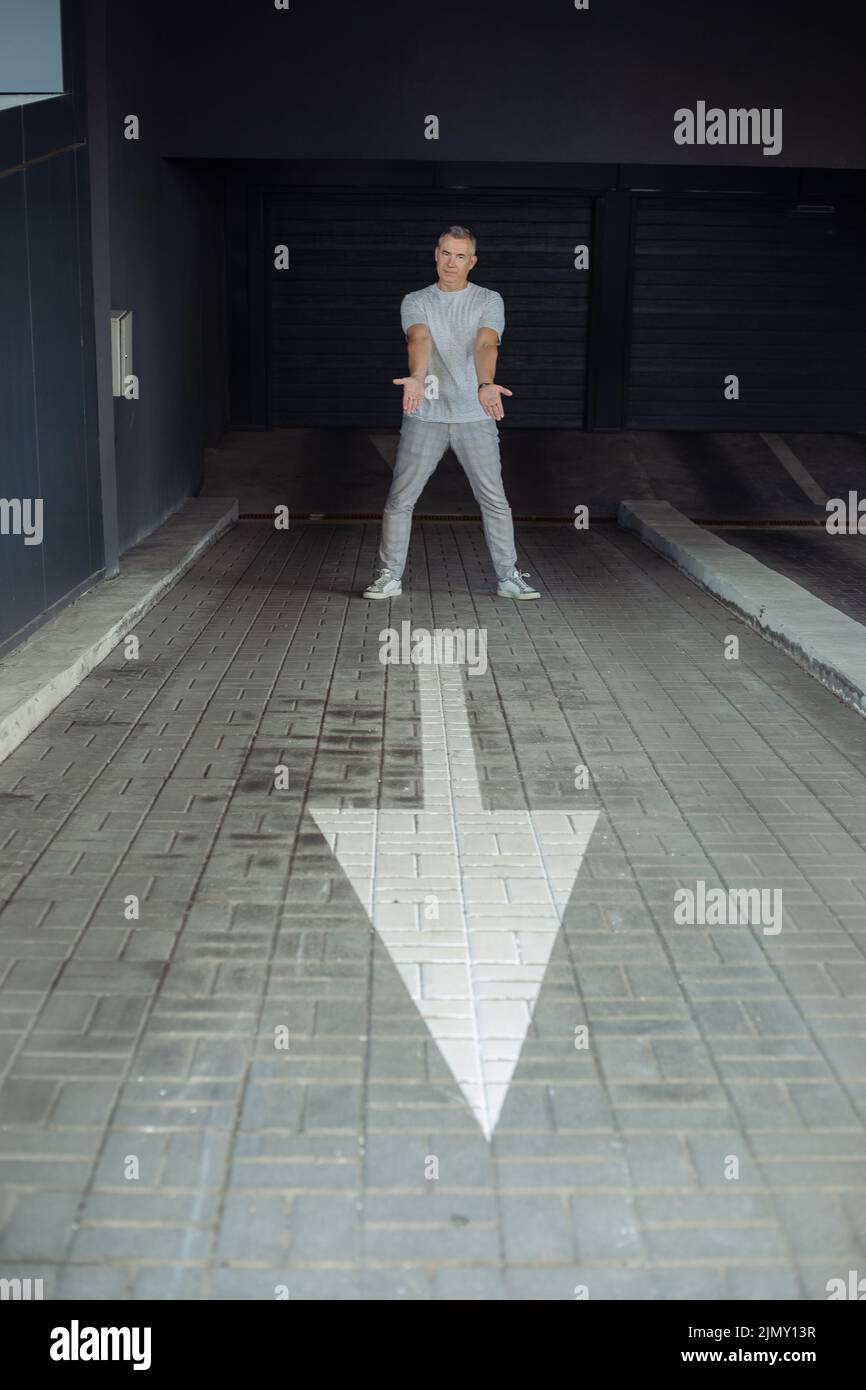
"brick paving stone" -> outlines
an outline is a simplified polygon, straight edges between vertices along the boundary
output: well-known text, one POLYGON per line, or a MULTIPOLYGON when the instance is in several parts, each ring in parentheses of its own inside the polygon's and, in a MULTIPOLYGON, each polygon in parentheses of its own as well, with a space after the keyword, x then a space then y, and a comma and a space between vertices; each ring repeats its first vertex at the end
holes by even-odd
POLYGON ((727 1266, 723 1272, 726 1283, 726 1291, 722 1296, 730 1299, 763 1302, 779 1300, 796 1301, 819 1296, 827 1297, 823 1288, 821 1294, 810 1292, 809 1282, 798 1270, 776 1266, 744 1267, 727 1266))
POLYGON ((459 1267, 436 1270, 432 1276, 432 1290, 431 1297, 448 1301, 506 1301, 508 1295, 503 1272, 495 1267, 459 1267))
MULTIPOLYGON (((215 545, 138 625, 145 655, 137 665, 114 653, 0 767, 0 1273, 36 1271, 51 1298, 271 1298, 285 1284, 293 1300, 568 1299, 585 1283, 593 1299, 825 1298, 825 1282, 866 1261, 866 1027, 866 723, 631 536, 600 526, 577 540, 568 528, 526 529, 522 548, 546 595, 540 605, 506 605, 493 597, 478 534, 445 526, 415 528, 404 597, 385 614, 354 597, 376 554, 374 527, 296 525, 289 538, 246 523, 215 545), (552 954, 496 1131, 488 1144, 348 881, 308 813, 311 807, 421 810, 424 771, 417 672, 379 663, 379 630, 406 617, 415 625, 487 628, 489 670, 463 683, 482 802, 502 819, 468 845, 466 892, 491 918, 525 918, 527 952, 538 905, 515 812, 590 808, 600 813, 552 954), (782 889, 783 931, 769 936, 757 925, 678 925, 673 893, 702 879, 708 886, 782 889), (742 638, 738 663, 724 662, 721 642, 733 630, 742 638), (274 788, 276 764, 289 768, 289 790, 274 788), (589 767, 588 788, 573 787, 576 765, 589 767), (588 1027, 588 1048, 574 1047, 577 1026, 588 1027), (130 1155, 141 1163, 137 1181, 124 1175, 130 1155)), ((440 933, 460 919, 434 830, 417 859, 401 845, 381 855, 381 884, 396 897, 424 885, 441 893, 440 933)), ((455 967, 441 939, 423 985, 447 996, 455 967)), ((816 560, 809 583, 831 582, 816 560)))
POLYGON ((137 1271, 132 1281, 130 1299, 138 1301, 155 1301, 197 1300, 205 1298, 204 1292, 206 1272, 204 1268, 191 1268, 175 1264, 171 1265, 145 1267, 137 1271))
POLYGON ((69 1262, 62 1266, 58 1265, 51 1295, 46 1288, 46 1296, 59 1300, 80 1301, 122 1301, 131 1299, 135 1273, 131 1266, 118 1263, 100 1265, 96 1263, 78 1264, 69 1262))

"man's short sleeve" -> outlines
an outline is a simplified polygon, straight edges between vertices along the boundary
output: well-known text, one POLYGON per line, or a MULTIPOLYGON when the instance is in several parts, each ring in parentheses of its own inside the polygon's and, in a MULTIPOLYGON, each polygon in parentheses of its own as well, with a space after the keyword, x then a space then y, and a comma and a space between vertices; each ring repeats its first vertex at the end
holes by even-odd
POLYGON ((501 340, 504 330, 505 322, 503 297, 497 292, 491 290, 488 294, 486 303, 482 311, 479 327, 488 327, 494 329, 501 340))
POLYGON ((408 336, 408 328, 415 324, 427 324, 427 314, 421 297, 417 291, 406 294, 401 303, 401 322, 404 334, 408 336))

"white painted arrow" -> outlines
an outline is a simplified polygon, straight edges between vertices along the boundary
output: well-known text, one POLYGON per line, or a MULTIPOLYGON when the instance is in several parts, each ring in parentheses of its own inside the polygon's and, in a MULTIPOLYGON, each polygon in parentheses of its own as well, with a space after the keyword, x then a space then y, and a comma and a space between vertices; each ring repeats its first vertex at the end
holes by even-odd
POLYGON ((595 810, 531 811, 486 811, 482 803, 459 665, 419 665, 424 809, 374 810, 310 810, 315 821, 346 874, 488 1140, 492 1136, 519 1057, 558 930, 599 812, 595 810))

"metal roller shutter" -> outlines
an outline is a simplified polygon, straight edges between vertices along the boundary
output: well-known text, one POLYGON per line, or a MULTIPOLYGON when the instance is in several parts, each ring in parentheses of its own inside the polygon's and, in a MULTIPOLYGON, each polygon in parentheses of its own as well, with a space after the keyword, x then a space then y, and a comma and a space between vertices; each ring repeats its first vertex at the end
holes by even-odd
POLYGON ((632 318, 627 424, 630 428, 726 430, 863 430, 866 426, 866 212, 862 200, 840 199, 823 211, 764 196, 655 196, 635 198, 632 318), (724 399, 724 379, 731 373, 739 377, 740 400, 724 399))
POLYGON ((406 356, 398 309, 404 293, 436 281, 433 248, 441 231, 453 224, 467 225, 478 238, 478 262, 469 279, 503 294, 507 319, 496 378, 515 392, 507 407, 508 426, 583 426, 589 271, 574 269, 574 246, 591 245, 592 199, 565 192, 496 190, 396 189, 272 189, 267 198, 268 265, 273 266, 272 246, 289 247, 290 269, 270 271, 268 279, 268 356, 269 420, 273 426, 397 426, 401 418, 400 392, 390 381, 405 372, 406 356))

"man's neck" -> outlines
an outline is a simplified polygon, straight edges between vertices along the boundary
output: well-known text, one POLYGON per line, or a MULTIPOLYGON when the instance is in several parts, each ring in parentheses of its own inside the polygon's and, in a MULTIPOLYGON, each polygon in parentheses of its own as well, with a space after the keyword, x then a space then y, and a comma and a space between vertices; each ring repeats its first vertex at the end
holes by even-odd
POLYGON ((469 284, 468 279, 463 285, 457 286, 444 285, 441 280, 437 280, 437 288, 442 291, 448 293, 453 293, 460 292, 469 288, 469 284))

